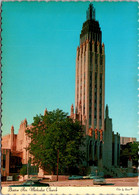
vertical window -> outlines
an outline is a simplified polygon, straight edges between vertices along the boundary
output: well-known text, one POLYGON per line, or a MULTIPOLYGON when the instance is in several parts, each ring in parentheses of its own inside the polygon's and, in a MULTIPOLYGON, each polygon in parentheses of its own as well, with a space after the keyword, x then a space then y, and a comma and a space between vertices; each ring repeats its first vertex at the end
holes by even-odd
POLYGON ((89 116, 89 125, 91 125, 91 113, 89 116))
POLYGON ((7 167, 6 166, 6 156, 7 155, 3 154, 3 168, 7 167))
POLYGON ((95 72, 95 88, 94 101, 94 106, 95 104, 94 109, 94 117, 96 120, 97 116, 97 72, 95 72))
POLYGON ((97 155, 97 142, 95 140, 94 152, 95 159, 96 161, 97 155))
POLYGON ((89 148, 89 162, 90 160, 89 165, 91 163, 92 159, 92 141, 90 141, 89 148))
MULTIPOLYGON (((99 109, 99 119, 102 119, 102 73, 100 73, 100 96, 99 109)), ((101 120, 100 123, 101 125, 101 120)))
POLYGON ((100 65, 102 65, 103 58, 101 54, 100 59, 100 65))
POLYGON ((90 71, 90 77, 89 84, 90 88, 89 89, 89 125, 91 125, 92 120, 91 122, 92 112, 92 71, 90 71))
POLYGON ((97 64, 97 54, 95 54, 95 64, 97 64))
POLYGON ((102 140, 100 143, 100 147, 99 158, 102 159, 102 140))
POLYGON ((83 110, 83 114, 85 114, 85 106, 85 104, 83 108, 84 108, 83 110))
POLYGON ((112 143, 112 165, 114 165, 114 143, 112 143))

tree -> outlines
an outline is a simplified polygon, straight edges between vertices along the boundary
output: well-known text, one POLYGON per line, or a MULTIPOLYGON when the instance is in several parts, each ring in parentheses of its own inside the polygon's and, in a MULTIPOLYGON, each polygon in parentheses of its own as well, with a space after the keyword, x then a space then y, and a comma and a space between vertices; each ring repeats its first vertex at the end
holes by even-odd
POLYGON ((44 170, 53 174, 56 174, 57 162, 57 155, 59 151, 59 173, 62 174, 71 174, 76 171, 78 167, 82 162, 84 158, 84 154, 80 147, 82 147, 84 142, 82 126, 78 120, 73 121, 72 119, 67 117, 67 113, 65 113, 61 110, 58 109, 51 112, 47 112, 44 116, 42 115, 36 115, 36 117, 34 117, 34 121, 32 124, 32 128, 28 128, 26 131, 27 135, 31 138, 31 143, 30 143, 28 148, 29 152, 33 155, 33 163, 35 163, 44 170))
POLYGON ((138 158, 139 160, 138 155, 138 151, 139 143, 137 142, 132 142, 134 143, 130 143, 131 147, 131 157, 133 161, 133 166, 134 164, 137 168, 138 166, 138 158))
POLYGON ((27 173, 27 168, 28 167, 24 166, 20 169, 20 175, 22 175, 24 177, 27 173))
POLYGON ((138 165, 138 148, 139 144, 138 142, 134 142, 132 143, 128 143, 125 145, 121 145, 120 160, 121 164, 123 167, 127 167, 128 165, 128 160, 132 159, 133 165, 137 167, 138 165))

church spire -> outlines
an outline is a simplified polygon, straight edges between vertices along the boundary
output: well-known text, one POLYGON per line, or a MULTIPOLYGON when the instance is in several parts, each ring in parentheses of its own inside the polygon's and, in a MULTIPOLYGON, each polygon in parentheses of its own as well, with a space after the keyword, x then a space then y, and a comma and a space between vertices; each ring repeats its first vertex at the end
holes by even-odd
POLYGON ((87 15, 85 16, 87 16, 87 20, 93 20, 91 19, 95 20, 95 7, 94 9, 93 4, 90 3, 89 7, 87 11, 87 15))
POLYGON ((74 115, 74 107, 72 103, 71 108, 71 116, 73 119, 74 115))
POLYGON ((48 112, 47 109, 47 107, 44 112, 44 116, 46 116, 48 112))
POLYGON ((105 114, 106 115, 105 118, 109 118, 109 114, 108 105, 106 105, 106 109, 105 114))

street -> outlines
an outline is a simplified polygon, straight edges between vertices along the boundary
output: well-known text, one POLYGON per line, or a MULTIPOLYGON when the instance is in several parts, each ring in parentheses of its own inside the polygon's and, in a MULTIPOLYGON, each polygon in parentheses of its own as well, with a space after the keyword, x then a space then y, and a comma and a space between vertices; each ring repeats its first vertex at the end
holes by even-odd
MULTIPOLYGON (((51 187, 52 186, 60 186, 58 187, 62 186, 64 187, 64 186, 68 187, 72 186, 71 187, 75 186, 78 187, 85 187, 89 186, 100 187, 100 185, 93 185, 93 180, 91 179, 84 180, 86 179, 82 180, 70 180, 60 181, 56 182, 58 181, 54 181, 50 182, 52 181, 46 182, 48 181, 41 181, 44 183, 49 183, 51 187)), ((124 186, 130 186, 137 187, 138 185, 138 177, 132 177, 128 178, 107 178, 106 181, 106 185, 103 185, 103 187, 107 187, 124 186)), ((8 187, 9 185, 16 184, 20 184, 24 182, 14 181, 10 181, 12 182, 1 182, 1 186, 4 187, 8 187)))
MULTIPOLYGON (((111 187, 118 186, 138 186, 138 177, 135 177, 131 178, 110 178, 106 179, 106 185, 102 185, 108 187, 113 186, 111 187)), ((92 179, 88 179, 86 180, 68 180, 64 181, 52 182, 47 182, 51 185, 49 186, 79 186, 83 187, 88 186, 94 186, 96 187, 101 185, 93 185, 93 181, 92 179)))

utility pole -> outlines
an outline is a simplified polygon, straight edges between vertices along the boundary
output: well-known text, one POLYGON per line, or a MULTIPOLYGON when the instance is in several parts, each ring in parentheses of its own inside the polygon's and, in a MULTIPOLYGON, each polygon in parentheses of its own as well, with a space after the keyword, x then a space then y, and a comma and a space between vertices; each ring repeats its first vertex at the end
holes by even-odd
POLYGON ((28 180, 29 178, 29 165, 27 161, 27 170, 28 180))
MULTIPOLYGON (((26 147, 27 159, 27 174, 29 180, 29 152, 26 147)), ((28 137, 26 135, 26 140, 27 146, 28 148, 28 137)))
POLYGON ((26 135, 26 149, 25 147, 26 153, 26 161, 27 165, 26 163, 27 167, 27 179, 29 179, 29 173, 28 160, 28 149, 27 151, 28 144, 28 140, 26 135))
POLYGON ((57 151, 57 182, 58 180, 58 173, 59 161, 59 148, 57 151))

